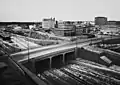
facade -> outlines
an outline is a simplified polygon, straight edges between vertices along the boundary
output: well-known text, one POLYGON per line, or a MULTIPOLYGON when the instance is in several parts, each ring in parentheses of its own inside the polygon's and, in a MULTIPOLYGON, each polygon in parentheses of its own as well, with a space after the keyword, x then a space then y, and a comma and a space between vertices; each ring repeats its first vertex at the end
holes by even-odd
POLYGON ((42 24, 42 28, 51 29, 49 28, 54 28, 55 26, 55 18, 49 18, 47 19, 43 19, 42 24))
POLYGON ((83 27, 76 27, 75 32, 76 30, 76 35, 82 35, 83 33, 83 27))
POLYGON ((73 36, 77 35, 78 37, 78 35, 87 34, 92 32, 93 34, 93 31, 92 31, 94 27, 88 27, 76 26, 73 22, 65 21, 62 21, 58 22, 58 28, 53 29, 54 34, 60 36, 73 36))
POLYGON ((69 29, 74 29, 74 28, 75 24, 74 26, 73 22, 67 21, 59 21, 58 24, 58 28, 69 29))
POLYGON ((116 21, 108 21, 108 25, 116 25, 116 21))
POLYGON ((120 21, 116 21, 116 25, 120 26, 120 21))
POLYGON ((89 27, 83 27, 83 32, 81 33, 85 34, 89 34, 91 30, 91 28, 89 27))
POLYGON ((103 34, 107 34, 114 35, 118 33, 119 31, 120 33, 120 29, 115 25, 105 25, 107 26, 102 26, 102 29, 100 30, 103 34))
POLYGON ((71 29, 67 29, 59 28, 60 29, 56 28, 55 28, 53 32, 54 32, 55 35, 60 36, 71 36, 75 35, 75 31, 71 29))
POLYGON ((107 25, 107 17, 95 17, 95 25, 107 25))
POLYGON ((59 21, 58 24, 58 28, 55 28, 53 32, 56 34, 54 35, 65 36, 71 36, 75 35, 75 25, 72 24, 74 23, 67 21, 59 21))
POLYGON ((115 25, 120 26, 120 21, 108 21, 108 25, 115 25))
POLYGON ((66 21, 59 21, 58 24, 58 28, 55 28, 53 32, 54 32, 54 34, 61 36, 70 36, 81 35, 83 32, 83 27, 78 26, 74 26, 76 25, 72 22, 66 21))

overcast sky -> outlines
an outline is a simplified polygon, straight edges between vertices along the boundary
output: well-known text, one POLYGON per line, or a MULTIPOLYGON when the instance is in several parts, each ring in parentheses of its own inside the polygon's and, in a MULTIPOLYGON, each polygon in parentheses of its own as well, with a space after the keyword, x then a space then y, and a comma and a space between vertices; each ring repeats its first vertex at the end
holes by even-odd
POLYGON ((87 20, 91 21, 95 19, 93 18, 96 16, 104 16, 108 17, 109 20, 120 20, 120 0, 0 0, 0 21, 42 21, 43 18, 51 17, 55 17, 58 20, 87 20))

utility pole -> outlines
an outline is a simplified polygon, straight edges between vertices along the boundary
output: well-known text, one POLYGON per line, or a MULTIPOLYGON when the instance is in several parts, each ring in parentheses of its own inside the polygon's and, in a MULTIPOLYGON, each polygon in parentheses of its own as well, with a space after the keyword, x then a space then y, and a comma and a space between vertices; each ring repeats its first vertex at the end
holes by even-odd
POLYGON ((75 60, 77 57, 77 37, 76 32, 76 28, 75 26, 75 30, 76 42, 75 53, 75 60))
POLYGON ((27 44, 28 46, 28 63, 30 58, 29 53, 29 40, 27 44))
MULTIPOLYGON (((29 40, 27 41, 28 49, 28 63, 30 58, 29 49, 29 40)), ((29 28, 30 30, 28 37, 30 37, 32 28, 29 28)))

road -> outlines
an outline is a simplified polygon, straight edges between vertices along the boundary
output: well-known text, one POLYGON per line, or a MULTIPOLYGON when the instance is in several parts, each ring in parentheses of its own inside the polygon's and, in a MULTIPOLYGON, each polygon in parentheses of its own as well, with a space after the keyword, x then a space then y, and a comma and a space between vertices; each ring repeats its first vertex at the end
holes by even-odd
MULTIPOLYGON (((76 42, 71 42, 58 45, 54 45, 41 48, 32 49, 28 51, 28 50, 13 54, 10 55, 13 56, 12 58, 17 61, 20 62, 27 60, 28 60, 28 57, 30 59, 34 58, 38 58, 36 57, 41 56, 55 52, 69 49, 74 48, 77 46, 75 45, 77 45, 78 48, 79 47, 83 47, 81 46, 87 45, 91 43, 91 39, 89 39, 87 40, 77 41, 77 43, 78 44, 76 44, 76 42)), ((92 43, 100 42, 101 41, 100 37, 99 39, 95 39, 93 40, 92 38, 92 43)))
MULTIPOLYGON (((69 49, 77 47, 75 46, 77 45, 66 45, 68 46, 63 46, 50 49, 43 50, 39 52, 29 53, 29 56, 28 54, 28 53, 24 55, 20 56, 21 55, 17 56, 19 55, 16 56, 16 55, 12 58, 15 60, 19 62, 21 62, 27 60, 28 60, 28 56, 29 58, 30 59, 39 57, 37 56, 42 56, 53 53, 54 52, 56 52, 69 49)), ((79 44, 78 46, 82 46, 87 44, 85 43, 81 44, 82 45, 79 44)))
MULTIPOLYGON (((20 62, 28 59, 28 55, 29 57, 29 59, 36 58, 39 56, 41 56, 54 52, 65 50, 73 48, 77 47, 75 46, 79 47, 90 44, 91 42, 94 43, 101 42, 103 38, 102 39, 100 38, 91 38, 93 39, 80 40, 76 40, 78 41, 64 43, 56 45, 47 46, 33 49, 25 50, 27 51, 22 51, 17 53, 11 54, 12 58, 17 61, 20 62)), ((111 38, 111 37, 105 37, 104 40, 112 39, 111 38)), ((114 38, 116 38, 115 36, 114 38)))

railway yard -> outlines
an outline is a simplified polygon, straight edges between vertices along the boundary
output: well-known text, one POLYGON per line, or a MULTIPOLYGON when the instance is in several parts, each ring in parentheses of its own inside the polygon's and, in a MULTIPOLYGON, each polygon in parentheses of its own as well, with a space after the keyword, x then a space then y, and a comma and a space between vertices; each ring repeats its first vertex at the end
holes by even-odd
MULTIPOLYGON (((1 31, 0 34, 0 53, 1 57, 0 58, 1 60, 0 65, 3 71, 1 72, 0 73, 0 79, 1 79, 0 83, 4 83, 4 85, 26 85, 30 84, 33 85, 35 84, 31 84, 29 81, 22 79, 24 77, 22 77, 9 65, 10 63, 8 60, 9 57, 12 58, 14 57, 8 55, 10 55, 16 53, 22 52, 24 53, 25 51, 29 52, 29 50, 40 48, 41 48, 40 53, 41 51, 41 55, 43 50, 44 53, 44 51, 49 53, 47 47, 57 45, 61 45, 61 46, 55 48, 59 48, 59 47, 63 46, 61 44, 68 43, 67 45, 62 48, 66 48, 67 46, 72 47, 72 43, 73 44, 79 47, 79 44, 84 43, 84 44, 90 42, 89 46, 97 47, 101 49, 106 49, 120 53, 119 49, 120 47, 120 43, 110 43, 110 41, 106 42, 107 41, 103 41, 100 43, 92 44, 92 39, 93 38, 80 38, 80 35, 78 41, 77 39, 76 37, 66 37, 56 36, 53 34, 51 34, 43 32, 30 30, 25 30, 25 29, 21 31, 14 31, 10 32, 6 31, 1 31), (45 47, 46 47, 46 49, 41 50, 45 47), (77 42, 77 41, 81 42, 77 44, 77 42), (3 64, 3 68, 2 66, 3 64)), ((106 65, 100 64, 98 59, 97 62, 92 61, 92 59, 94 60, 99 56, 94 55, 94 53, 86 55, 87 53, 82 56, 81 57, 89 58, 88 59, 80 58, 79 55, 77 55, 78 57, 68 61, 68 62, 63 65, 63 60, 62 63, 60 66, 56 66, 61 63, 56 62, 62 59, 58 55, 57 57, 53 59, 55 67, 47 69, 42 72, 37 71, 37 73, 32 73, 35 74, 41 81, 45 82, 45 85, 120 85, 120 69, 119 62, 117 61, 119 53, 114 59, 116 59, 116 63, 114 62, 108 66, 106 65), (92 58, 91 56, 97 56, 92 58), (90 55, 91 59, 89 57, 90 55)), ((42 70, 48 63, 49 62, 45 62, 41 67, 44 67, 42 68, 38 68, 42 70)), ((25 65, 22 64, 22 66, 23 66, 30 71, 31 65, 31 63, 28 69, 25 65)), ((73 53, 72 55, 68 55, 69 57, 74 56, 75 56, 73 53)), ((57 49, 53 48, 50 49, 53 51, 57 49)), ((111 58, 115 56, 110 54, 111 58)), ((36 54, 34 55, 39 56, 36 51, 36 54)), ((82 50, 81 52, 77 52, 81 54, 82 50)), ((112 62, 112 58, 111 60, 110 58, 111 62, 112 62)), ((90 50, 93 51, 93 49, 90 50)), ((100 57, 102 56, 101 54, 100 57)), ((108 59, 109 61, 109 56, 108 59)), ((104 62, 106 61, 101 61, 104 62)))

